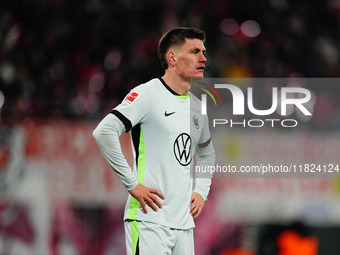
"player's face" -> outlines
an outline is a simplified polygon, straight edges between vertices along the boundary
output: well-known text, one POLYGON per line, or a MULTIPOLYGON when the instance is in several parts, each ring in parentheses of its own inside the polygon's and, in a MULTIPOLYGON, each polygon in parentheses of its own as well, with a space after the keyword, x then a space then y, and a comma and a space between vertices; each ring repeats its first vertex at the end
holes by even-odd
POLYGON ((178 75, 185 79, 196 78, 203 78, 204 74, 205 64, 206 60, 205 53, 206 55, 206 50, 202 41, 198 39, 186 39, 185 43, 180 47, 180 51, 177 53, 176 70, 178 75))

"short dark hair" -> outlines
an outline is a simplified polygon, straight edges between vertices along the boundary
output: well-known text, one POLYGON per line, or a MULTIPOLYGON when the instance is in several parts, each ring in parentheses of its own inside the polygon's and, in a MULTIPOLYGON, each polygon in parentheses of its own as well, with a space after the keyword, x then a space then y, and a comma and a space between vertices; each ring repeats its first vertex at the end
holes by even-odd
POLYGON ((164 34, 161 38, 159 42, 158 49, 158 54, 160 61, 161 65, 165 71, 168 67, 168 64, 166 56, 166 54, 170 47, 177 45, 180 46, 184 44, 186 38, 187 39, 199 39, 205 42, 206 38, 205 32, 202 30, 197 28, 191 27, 179 27, 171 30, 164 34))

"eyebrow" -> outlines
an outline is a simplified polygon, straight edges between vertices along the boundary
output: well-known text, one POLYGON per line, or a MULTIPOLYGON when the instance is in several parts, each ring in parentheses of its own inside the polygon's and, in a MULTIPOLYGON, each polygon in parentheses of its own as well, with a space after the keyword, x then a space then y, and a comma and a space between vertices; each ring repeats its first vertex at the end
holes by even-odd
POLYGON ((194 47, 189 50, 190 52, 198 50, 198 51, 202 51, 204 54, 206 51, 205 47, 204 49, 201 49, 197 47, 194 47))

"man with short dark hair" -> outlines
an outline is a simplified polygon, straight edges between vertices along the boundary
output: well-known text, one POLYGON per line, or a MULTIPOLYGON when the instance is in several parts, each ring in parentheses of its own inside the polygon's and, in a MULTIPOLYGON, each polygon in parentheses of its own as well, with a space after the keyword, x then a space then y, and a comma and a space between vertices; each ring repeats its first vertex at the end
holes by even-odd
POLYGON ((192 171, 193 156, 196 152, 196 164, 207 165, 213 165, 215 161, 215 154, 210 138, 208 119, 200 114, 200 101, 189 92, 191 78, 203 78, 206 60, 205 37, 205 33, 200 29, 188 27, 180 27, 167 32, 160 40, 158 50, 159 57, 166 74, 161 78, 156 78, 136 87, 124 98, 123 102, 112 110, 98 125, 93 134, 106 160, 127 189, 130 194, 126 204, 124 218, 127 254, 182 254, 194 254, 194 242, 193 237, 194 219, 200 215, 209 192, 211 182, 211 178, 193 178, 192 171), (124 132, 130 132, 135 162, 132 172, 123 155, 119 142, 119 136, 124 132), (194 120, 195 128, 190 130, 190 125, 194 120))

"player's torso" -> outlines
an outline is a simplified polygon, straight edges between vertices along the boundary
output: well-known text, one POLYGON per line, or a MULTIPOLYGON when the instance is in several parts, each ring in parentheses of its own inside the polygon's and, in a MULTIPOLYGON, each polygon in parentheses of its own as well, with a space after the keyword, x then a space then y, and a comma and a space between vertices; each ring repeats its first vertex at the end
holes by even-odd
POLYGON ((194 149, 199 140, 203 125, 203 119, 193 112, 196 112, 191 109, 192 99, 195 99, 191 95, 184 97, 174 95, 167 87, 158 80, 153 80, 148 85, 148 109, 147 113, 141 120, 138 125, 140 138, 138 158, 144 158, 139 163, 137 171, 143 174, 138 174, 140 182, 149 187, 160 190, 166 197, 162 202, 163 208, 156 212, 150 209, 147 214, 142 213, 140 208, 137 219, 155 222, 167 226, 178 228, 190 228, 194 226, 192 218, 189 212, 190 208, 190 200, 192 189, 191 164, 193 161, 194 149))
POLYGON ((152 91, 150 104, 151 104, 150 110, 141 123, 145 144, 145 149, 163 161, 176 167, 187 166, 191 163, 193 151, 199 139, 203 125, 199 124, 203 122, 203 118, 199 114, 195 114, 195 109, 191 106, 193 103, 192 96, 177 96, 171 93, 163 84, 159 83, 152 91))

